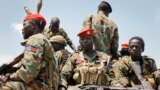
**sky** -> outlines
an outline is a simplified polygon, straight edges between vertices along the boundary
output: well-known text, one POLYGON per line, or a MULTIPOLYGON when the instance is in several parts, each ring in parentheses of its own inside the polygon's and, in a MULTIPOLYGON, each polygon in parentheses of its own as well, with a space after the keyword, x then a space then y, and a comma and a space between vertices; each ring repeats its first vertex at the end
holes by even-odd
MULTIPOLYGON (((160 41, 157 39, 160 39, 160 4, 159 6, 160 0, 106 0, 111 4, 113 12, 109 15, 110 20, 111 19, 116 23, 118 27, 119 37, 119 51, 121 48, 121 43, 126 42, 128 42, 129 39, 134 36, 139 36, 143 38, 145 42, 145 50, 142 55, 147 55, 155 59, 158 68, 160 68, 160 55, 159 57, 160 50, 159 45, 160 47, 160 41)), ((28 6, 30 10, 34 13, 36 13, 37 5, 38 0, 1 0, 0 7, 0 61, 0 65, 4 63, 6 63, 10 61, 24 50, 24 47, 20 45, 20 42, 24 40, 21 34, 21 30, 23 22, 23 19, 26 14, 23 8, 24 6, 28 6)), ((43 6, 40 13, 47 19, 47 26, 48 26, 52 17, 59 17, 61 21, 60 26, 66 31, 73 42, 76 46, 79 45, 79 40, 77 36, 77 33, 81 30, 82 26, 82 23, 86 16, 93 14, 96 14, 98 4, 102 1, 100 0, 43 0, 43 6)), ((71 50, 68 46, 67 49, 71 50)))

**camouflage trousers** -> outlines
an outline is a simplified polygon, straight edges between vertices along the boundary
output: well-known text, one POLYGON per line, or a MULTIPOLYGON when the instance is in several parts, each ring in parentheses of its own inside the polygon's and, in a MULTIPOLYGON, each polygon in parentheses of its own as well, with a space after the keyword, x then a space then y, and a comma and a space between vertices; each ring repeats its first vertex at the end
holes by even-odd
POLYGON ((0 89, 3 90, 34 90, 34 89, 27 85, 26 86, 23 82, 15 81, 9 81, 5 83, 0 83, 0 89))
POLYGON ((0 83, 0 90, 50 90, 47 88, 41 88, 35 83, 25 84, 24 82, 16 81, 8 81, 5 83, 0 83))

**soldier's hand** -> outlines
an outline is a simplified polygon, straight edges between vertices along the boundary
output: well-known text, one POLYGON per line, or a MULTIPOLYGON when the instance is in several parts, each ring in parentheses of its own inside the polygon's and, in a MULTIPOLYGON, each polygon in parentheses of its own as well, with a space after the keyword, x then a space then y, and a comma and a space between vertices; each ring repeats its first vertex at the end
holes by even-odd
POLYGON ((10 75, 10 79, 16 79, 17 77, 17 73, 13 73, 10 75))
POLYGON ((3 76, 5 75, 1 75, 0 77, 0 81, 4 83, 7 82, 8 78, 9 80, 9 75, 3 76))

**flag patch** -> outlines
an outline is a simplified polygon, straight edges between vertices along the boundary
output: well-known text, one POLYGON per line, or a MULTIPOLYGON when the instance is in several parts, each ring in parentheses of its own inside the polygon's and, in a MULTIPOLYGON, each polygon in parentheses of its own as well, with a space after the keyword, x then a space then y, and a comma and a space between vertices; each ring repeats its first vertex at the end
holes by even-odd
POLYGON ((35 53, 37 50, 37 48, 33 46, 30 45, 26 45, 26 46, 25 50, 30 51, 35 53))

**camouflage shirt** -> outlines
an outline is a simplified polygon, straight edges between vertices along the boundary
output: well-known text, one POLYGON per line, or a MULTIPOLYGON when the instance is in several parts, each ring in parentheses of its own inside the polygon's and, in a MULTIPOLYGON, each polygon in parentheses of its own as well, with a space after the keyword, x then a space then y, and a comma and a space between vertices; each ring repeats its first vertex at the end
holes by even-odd
POLYGON ((71 41, 66 32, 61 28, 58 29, 60 30, 56 33, 54 33, 48 28, 47 27, 44 31, 44 33, 47 37, 49 40, 52 36, 59 35, 63 36, 66 40, 67 44, 71 43, 71 41))
MULTIPOLYGON (((116 62, 113 67, 114 72, 116 76, 117 80, 116 82, 120 82, 121 84, 129 86, 140 85, 140 82, 134 72, 132 68, 130 62, 131 64, 132 60, 131 57, 126 58, 128 57, 124 58, 116 62)), ((160 77, 160 75, 158 71, 157 73, 157 69, 154 59, 151 58, 147 56, 143 56, 142 59, 143 60, 138 62, 140 62, 141 72, 143 77, 148 81, 149 81, 152 86, 155 87, 156 84, 155 83, 156 78, 160 77)), ((114 80, 113 82, 115 83, 114 80)))
MULTIPOLYGON (((100 81, 100 83, 100 84, 107 85, 108 79, 106 78, 104 78, 98 82, 97 83, 92 82, 96 79, 97 73, 101 74, 99 73, 101 72, 98 72, 100 71, 103 70, 104 70, 104 71, 103 75, 107 74, 105 72, 106 68, 105 67, 101 67, 104 69, 99 69, 93 66, 98 65, 99 65, 105 62, 108 62, 108 58, 107 54, 106 54, 102 52, 95 51, 95 54, 94 54, 90 56, 87 55, 83 53, 83 51, 75 53, 74 53, 68 58, 68 59, 66 63, 62 69, 61 74, 61 82, 60 82, 63 86, 67 87, 69 82, 70 78, 73 78, 75 82, 75 85, 80 84, 99 84, 100 81), (89 78, 91 79, 92 78, 91 83, 87 82, 86 80, 90 79, 89 78), (79 70, 82 65, 83 70, 79 70), (93 67, 89 67, 87 66, 92 65, 93 67), (90 77, 87 76, 89 73, 90 77), (100 70, 97 71, 95 70, 100 70), (80 79, 81 77, 81 81, 80 79), (85 69, 86 68, 88 69, 85 69), (94 69, 95 68, 97 69, 94 69)), ((102 79, 102 78, 100 75, 101 79, 102 79)))
POLYGON ((105 15, 102 11, 99 11, 97 15, 92 15, 86 18, 83 24, 83 27, 90 27, 91 25, 91 29, 92 27, 95 31, 95 37, 96 37, 94 41, 96 50, 104 52, 110 55, 115 55, 115 56, 117 55, 118 45, 119 37, 118 33, 118 29, 115 23, 107 17, 105 15))
POLYGON ((26 43, 25 45, 24 56, 21 61, 20 61, 18 65, 19 65, 20 69, 16 71, 17 75, 17 79, 20 80, 21 80, 27 84, 34 81, 38 83, 41 86, 48 87, 49 85, 49 83, 53 83, 53 87, 57 87, 58 85, 58 78, 59 78, 57 74, 57 70, 55 68, 55 63, 54 50, 53 50, 51 45, 47 38, 42 34, 35 34, 28 38, 26 43), (52 81, 53 79, 53 82, 52 81))
POLYGON ((61 71, 63 66, 64 66, 68 58, 71 54, 68 50, 64 49, 65 50, 60 50, 56 52, 56 54, 58 66, 59 71, 61 71))

